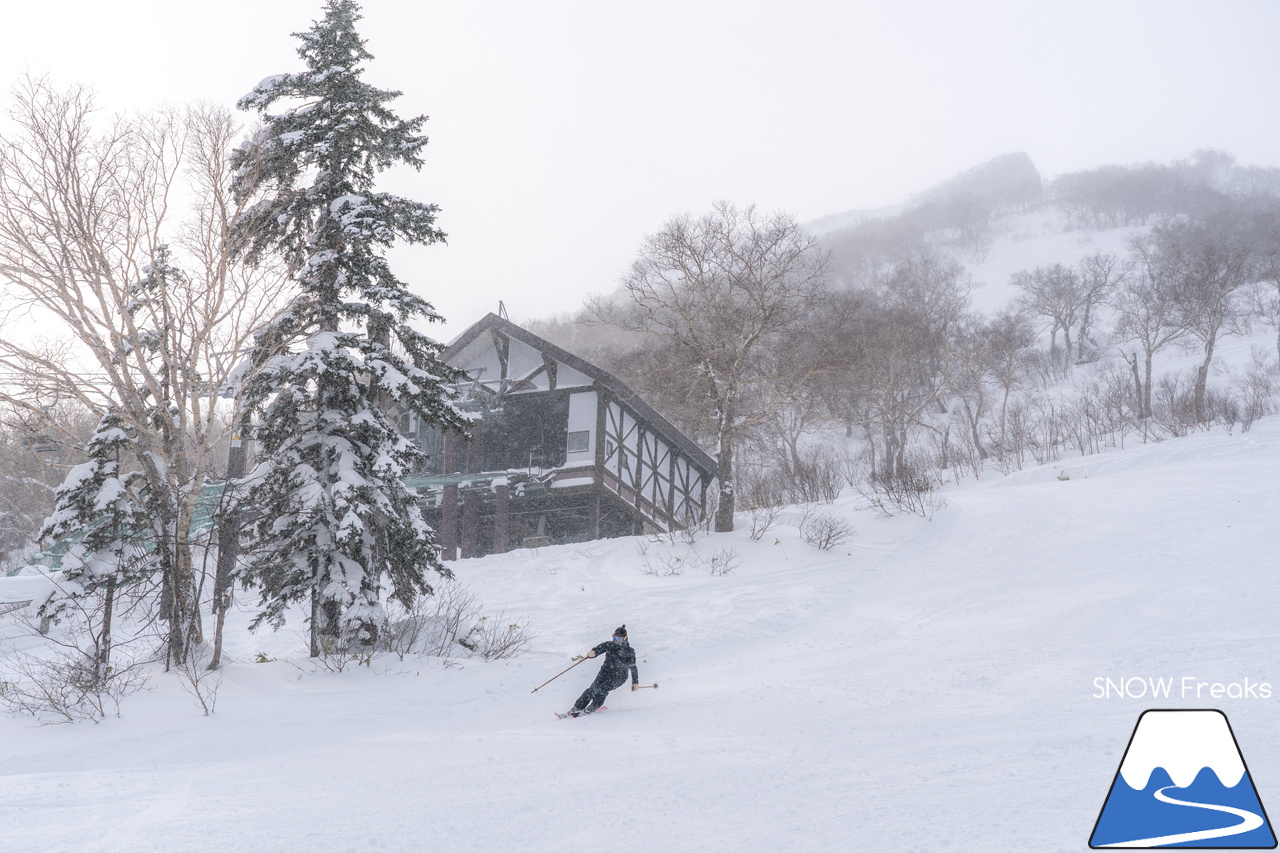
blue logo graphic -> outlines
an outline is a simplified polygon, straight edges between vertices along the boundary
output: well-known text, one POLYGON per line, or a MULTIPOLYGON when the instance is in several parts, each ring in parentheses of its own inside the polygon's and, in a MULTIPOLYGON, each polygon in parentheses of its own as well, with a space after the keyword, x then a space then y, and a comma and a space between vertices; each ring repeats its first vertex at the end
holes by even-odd
POLYGON ((1217 710, 1147 710, 1139 718, 1091 836, 1089 847, 1144 849, 1172 847, 1189 848, 1274 849, 1278 844, 1226 716, 1217 710))

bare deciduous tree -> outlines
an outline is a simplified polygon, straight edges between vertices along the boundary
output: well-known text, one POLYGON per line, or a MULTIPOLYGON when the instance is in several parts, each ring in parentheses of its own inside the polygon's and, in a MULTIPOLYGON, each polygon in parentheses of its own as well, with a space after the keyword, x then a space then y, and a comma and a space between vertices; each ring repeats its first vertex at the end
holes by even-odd
POLYGON ((1079 268, 1082 290, 1082 310, 1076 345, 1078 361, 1086 360, 1096 348, 1091 333, 1096 317, 1096 309, 1107 302, 1116 288, 1132 274, 1134 263, 1129 259, 1123 259, 1113 253, 1098 251, 1080 260, 1079 268))
POLYGON ((1154 227, 1149 235, 1132 241, 1133 250, 1152 274, 1159 276, 1176 324, 1202 343, 1203 358, 1196 372, 1193 393, 1193 414, 1199 424, 1205 422, 1205 398, 1208 374, 1217 342, 1222 335, 1240 331, 1242 305, 1235 292, 1247 281, 1255 245, 1243 213, 1223 211, 1200 220, 1171 220, 1154 227))
POLYGON ((624 305, 597 300, 591 305, 596 318, 619 327, 660 336, 671 343, 680 359, 669 377, 708 407, 714 426, 719 489, 714 529, 732 531, 735 506, 735 462, 738 443, 744 434, 785 401, 786 394, 753 394, 772 380, 761 352, 793 331, 824 293, 828 259, 815 240, 787 213, 761 214, 753 206, 742 209, 721 201, 710 214, 697 218, 686 215, 671 220, 662 230, 646 237, 635 261, 622 279, 624 305))
POLYGON ((1280 203, 1273 203, 1265 207, 1258 219, 1257 230, 1258 243, 1255 270, 1257 280, 1248 293, 1251 310, 1276 332, 1276 356, 1280 360, 1280 203))
POLYGON ((1074 269, 1059 263, 1044 267, 1038 267, 1032 271, 1021 271, 1014 274, 1011 280, 1021 291, 1019 299, 1022 305, 1033 314, 1044 317, 1049 321, 1051 357, 1057 359, 1057 332, 1063 332, 1064 352, 1061 363, 1070 366, 1073 354, 1072 330, 1083 317, 1087 304, 1086 289, 1081 275, 1074 269))
POLYGON ((987 378, 994 383, 1000 394, 999 414, 997 420, 996 446, 998 458, 1004 464, 1007 445, 1007 431, 1010 399, 1016 390, 1026 381, 1028 359, 1035 346, 1036 333, 1028 317, 1019 311, 1003 311, 998 313, 977 332, 983 343, 979 355, 982 368, 987 378))
POLYGON ((852 395, 860 407, 854 416, 867 434, 872 448, 871 477, 885 482, 909 474, 907 462, 908 432, 926 423, 928 413, 943 411, 945 397, 962 384, 964 361, 959 357, 967 307, 967 292, 961 265, 952 261, 921 254, 900 262, 868 298, 862 312, 850 326, 849 335, 857 351, 849 368, 847 381, 858 388, 852 395), (881 450, 874 451, 878 439, 881 450))
POLYGON ((1134 241, 1131 245, 1137 264, 1134 274, 1122 283, 1115 304, 1117 314, 1116 336, 1133 344, 1134 348, 1120 348, 1130 370, 1134 385, 1136 414, 1139 419, 1151 418, 1152 412, 1152 375, 1154 354, 1187 335, 1185 327, 1180 324, 1166 278, 1162 273, 1156 258, 1146 252, 1143 241, 1134 241))
POLYGON ((181 664, 202 636, 199 600, 201 577, 192 541, 196 503, 216 464, 229 417, 218 397, 233 385, 239 361, 255 329, 272 310, 274 273, 232 264, 231 225, 238 213, 231 195, 226 157, 238 130, 228 113, 209 107, 103 120, 85 89, 58 90, 43 79, 29 79, 16 89, 10 114, 17 131, 0 138, 0 285, 8 309, 0 321, 0 369, 14 380, 0 388, 0 400, 31 414, 68 400, 98 414, 113 407, 133 435, 127 464, 142 471, 145 486, 138 498, 146 504, 163 588, 162 614, 168 621, 167 660, 181 664), (27 331, 31 328, 56 329, 50 340, 36 339, 27 331), (180 223, 174 209, 189 201, 192 214, 180 223))

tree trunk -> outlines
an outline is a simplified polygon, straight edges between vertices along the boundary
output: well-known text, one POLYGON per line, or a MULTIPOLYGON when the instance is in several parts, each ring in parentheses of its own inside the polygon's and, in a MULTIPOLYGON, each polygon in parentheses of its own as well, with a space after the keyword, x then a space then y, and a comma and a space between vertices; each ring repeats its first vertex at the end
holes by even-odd
POLYGON ((879 474, 879 461, 877 456, 875 436, 870 424, 864 422, 863 427, 866 439, 866 445, 870 455, 869 466, 869 477, 871 482, 875 482, 878 478, 879 474))
POLYGON ((727 429, 722 428, 717 455, 718 500, 714 521, 714 532, 731 532, 734 528, 735 496, 734 463, 734 449, 732 436, 727 429))
POLYGON ((1197 424, 1205 424, 1207 420, 1205 408, 1205 399, 1207 391, 1207 379, 1215 347, 1215 338, 1211 335, 1205 344, 1205 358, 1198 367, 1196 373, 1194 392, 1194 414, 1197 424))
POLYGON ((232 484, 244 474, 247 450, 241 435, 233 435, 228 455, 227 474, 217 531, 218 551, 215 572, 213 602, 215 618, 215 629, 213 649, 208 669, 215 670, 220 667, 226 613, 231 605, 233 585, 232 578, 239 549, 239 529, 242 515, 238 512, 229 510, 226 500, 232 484))
MULTIPOLYGON (((718 491, 714 522, 714 532, 731 532, 734 528, 734 514, 735 510, 734 431, 736 416, 735 396, 730 385, 729 390, 717 389, 714 397, 718 427, 717 472, 718 491)), ((714 376, 714 371, 708 370, 709 374, 714 376)))
POLYGON ((220 666, 226 612, 229 608, 230 602, 229 594, 225 600, 217 603, 213 652, 207 670, 217 670, 220 666))
POLYGON ((1005 455, 1007 443, 1007 415, 1008 401, 1012 390, 1007 385, 1004 389, 1000 408, 999 427, 999 443, 997 449, 997 459, 1003 465, 1005 459, 1005 455))
POLYGON ((1084 351, 1091 322, 1091 317, 1092 301, 1087 301, 1084 308, 1083 317, 1080 324, 1077 345, 1077 362, 1082 361, 1086 356, 1084 351))
POLYGON ((976 458, 980 461, 988 459, 988 454, 983 445, 981 440, 979 428, 979 417, 971 407, 969 402, 966 398, 964 405, 966 416, 966 420, 971 440, 975 449, 976 458))
POLYGON ((1144 411, 1144 400, 1142 379, 1138 367, 1138 362, 1136 353, 1125 355, 1126 362, 1131 370, 1132 376, 1134 383, 1134 403, 1136 416, 1140 419, 1147 417, 1147 415, 1144 411))
POLYGON ((1151 364, 1152 354, 1150 350, 1147 353, 1146 376, 1142 388, 1142 414, 1143 418, 1151 418, 1151 364))
POLYGON ((891 483, 896 475, 895 461, 897 457, 894 446, 895 436, 891 429, 886 425, 881 428, 883 448, 883 460, 878 477, 882 483, 891 483))
POLYGON ((310 643, 310 657, 314 658, 320 656, 320 637, 319 639, 320 628, 319 624, 321 608, 319 602, 319 591, 313 587, 311 591, 310 643))
POLYGON ((95 668, 94 680, 95 687, 102 688, 110 671, 110 657, 112 642, 112 627, 115 589, 115 577, 108 577, 106 584, 106 591, 103 610, 103 618, 101 636, 95 668))
POLYGON ((179 665, 185 664, 193 648, 203 640, 201 620, 195 593, 194 570, 190 556, 189 543, 179 542, 176 537, 165 546, 171 549, 172 579, 169 586, 171 610, 169 626, 168 651, 171 663, 179 665))
POLYGON ((897 457, 895 461, 895 465, 896 475, 900 478, 905 477, 907 470, 905 456, 908 444, 907 428, 905 425, 901 425, 896 428, 896 447, 897 457))

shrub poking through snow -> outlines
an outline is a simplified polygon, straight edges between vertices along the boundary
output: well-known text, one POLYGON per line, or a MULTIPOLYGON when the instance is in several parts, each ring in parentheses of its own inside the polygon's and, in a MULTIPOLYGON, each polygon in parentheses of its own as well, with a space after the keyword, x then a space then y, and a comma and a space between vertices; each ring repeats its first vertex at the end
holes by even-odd
POLYGON ((394 654, 401 660, 412 655, 449 658, 459 654, 478 655, 485 660, 503 660, 523 654, 536 636, 525 619, 509 620, 504 611, 492 616, 481 615, 482 607, 474 593, 457 581, 448 580, 437 584, 433 595, 419 597, 408 607, 394 600, 388 604, 386 617, 378 626, 377 650, 394 654))
POLYGON ((807 544, 824 551, 829 550, 843 543, 853 536, 855 530, 843 519, 830 513, 820 512, 807 513, 800 525, 801 538, 807 544))
POLYGON ((683 575, 686 569, 701 569, 713 576, 721 576, 729 574, 740 565, 741 558, 736 549, 729 547, 717 550, 705 557, 692 546, 678 551, 665 549, 651 555, 646 544, 639 552, 641 556, 639 569, 642 573, 657 577, 674 577, 683 575))
POLYGON ((703 563, 709 575, 715 576, 722 576, 727 575, 734 571, 741 563, 741 556, 734 548, 730 547, 713 552, 703 563))

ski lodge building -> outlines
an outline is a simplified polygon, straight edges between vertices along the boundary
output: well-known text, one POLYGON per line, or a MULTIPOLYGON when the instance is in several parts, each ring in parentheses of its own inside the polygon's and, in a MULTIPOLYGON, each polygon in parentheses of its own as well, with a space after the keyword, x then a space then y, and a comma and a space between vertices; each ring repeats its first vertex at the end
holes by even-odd
POLYGON ((497 315, 491 313, 462 333, 443 353, 445 361, 469 374, 469 384, 460 389, 465 402, 482 416, 473 426, 471 440, 410 422, 403 425, 430 457, 425 470, 405 481, 417 494, 427 520, 436 530, 447 561, 530 547, 677 529, 705 517, 708 488, 716 472, 715 461, 615 377, 497 315))

